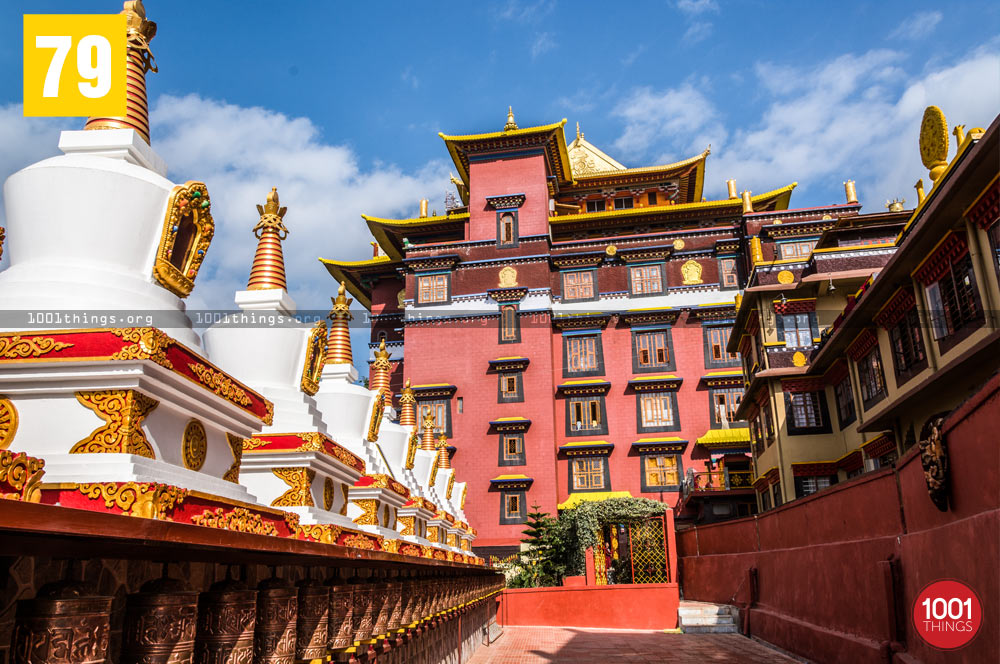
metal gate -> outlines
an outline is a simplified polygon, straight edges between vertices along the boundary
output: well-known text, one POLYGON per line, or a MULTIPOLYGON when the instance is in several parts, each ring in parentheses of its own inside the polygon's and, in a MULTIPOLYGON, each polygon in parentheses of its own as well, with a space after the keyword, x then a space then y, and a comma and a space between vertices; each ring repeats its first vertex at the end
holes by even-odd
POLYGON ((670 581, 668 561, 665 520, 663 516, 655 516, 644 521, 632 524, 609 524, 599 531, 597 544, 594 550, 597 585, 614 584, 632 584, 665 583, 670 581))

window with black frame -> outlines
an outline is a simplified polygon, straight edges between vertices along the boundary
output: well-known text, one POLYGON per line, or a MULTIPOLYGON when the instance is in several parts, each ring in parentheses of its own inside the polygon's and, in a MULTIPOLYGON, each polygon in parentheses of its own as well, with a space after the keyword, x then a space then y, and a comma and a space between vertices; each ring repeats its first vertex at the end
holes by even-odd
POLYGON ((886 388, 879 347, 877 345, 857 363, 858 375, 863 408, 866 410, 886 397, 886 388))

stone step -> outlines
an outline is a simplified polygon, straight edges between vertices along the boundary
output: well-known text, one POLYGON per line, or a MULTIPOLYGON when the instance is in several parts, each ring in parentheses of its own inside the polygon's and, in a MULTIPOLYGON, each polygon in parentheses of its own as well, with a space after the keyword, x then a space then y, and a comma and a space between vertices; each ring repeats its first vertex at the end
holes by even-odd
POLYGON ((712 616, 683 616, 680 622, 683 627, 692 626, 717 625, 735 625, 735 621, 732 615, 716 615, 712 616))
POLYGON ((736 625, 731 624, 729 625, 686 625, 681 628, 683 633, 690 634, 734 634, 739 632, 736 625))
POLYGON ((732 608, 727 606, 695 607, 687 607, 681 606, 678 610, 678 615, 684 616, 687 615, 697 616, 710 615, 731 615, 733 612, 732 608))

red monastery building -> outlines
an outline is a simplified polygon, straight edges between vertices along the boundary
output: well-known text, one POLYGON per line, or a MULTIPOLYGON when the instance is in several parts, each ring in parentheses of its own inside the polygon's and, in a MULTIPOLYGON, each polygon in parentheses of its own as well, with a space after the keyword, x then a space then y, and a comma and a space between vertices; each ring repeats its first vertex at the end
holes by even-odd
MULTIPOLYGON (((726 351, 734 315, 734 296, 745 282, 746 225, 753 216, 787 210, 794 183, 755 196, 728 181, 728 199, 706 201, 702 192, 708 151, 673 164, 628 169, 578 134, 567 144, 562 123, 519 129, 511 112, 502 131, 462 136, 441 136, 458 172, 445 214, 428 215, 425 200, 416 219, 364 218, 376 241, 373 259, 357 262, 323 260, 330 272, 372 313, 372 350, 384 341, 392 362, 390 390, 417 399, 420 414, 434 413, 434 425, 448 437, 456 470, 468 481, 470 521, 477 523, 479 553, 505 553, 518 545, 526 516, 534 504, 550 513, 582 501, 629 494, 658 500, 682 510, 678 515, 706 522, 755 512, 747 424, 731 421, 744 386, 739 358, 726 351)), ((809 217, 858 212, 859 204, 850 202, 802 212, 809 217)))

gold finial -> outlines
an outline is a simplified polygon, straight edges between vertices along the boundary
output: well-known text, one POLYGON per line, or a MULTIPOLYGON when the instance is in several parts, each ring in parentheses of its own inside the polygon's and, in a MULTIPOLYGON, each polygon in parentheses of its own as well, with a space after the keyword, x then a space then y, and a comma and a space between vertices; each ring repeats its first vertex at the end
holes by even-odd
POLYGON ((259 240, 253 262, 247 287, 248 290, 287 289, 281 241, 288 235, 288 230, 283 223, 283 217, 288 208, 280 207, 276 188, 272 187, 271 192, 267 195, 265 206, 256 205, 260 218, 253 230, 253 234, 259 240))
POLYGON ((965 139, 965 125, 959 124, 954 126, 953 133, 956 138, 956 147, 960 147, 965 139))
POLYGON ((436 451, 434 440, 435 417, 432 410, 428 407, 422 420, 422 434, 420 442, 420 449, 427 451, 436 451))
POLYGON ((921 177, 915 184, 914 187, 917 193, 918 199, 918 205, 922 204, 926 196, 924 188, 924 184, 921 177))
POLYGON ((438 453, 438 467, 441 469, 447 469, 451 468, 450 461, 450 456, 447 449, 448 444, 447 441, 447 437, 444 432, 441 432, 438 437, 437 447, 438 453))
POLYGON ((846 198, 848 204, 857 204, 858 202, 857 194, 856 190, 855 181, 849 180, 844 182, 846 198))
POLYGON ((410 379, 406 378, 399 402, 401 410, 399 424, 402 426, 411 426, 416 424, 416 400, 411 385, 410 379))
POLYGON ((949 147, 948 127, 946 119, 941 109, 936 106, 930 106, 925 109, 921 125, 919 144, 920 153, 923 165, 930 170, 929 176, 934 185, 947 166, 947 158, 949 147))
POLYGON ((507 121, 502 131, 510 131, 518 129, 518 127, 515 121, 514 116, 512 109, 512 106, 509 106, 508 113, 507 121))
POLYGON ((386 343, 385 339, 381 339, 378 349, 375 354, 376 362, 383 361, 388 362, 389 358, 389 353, 386 348, 386 343))
POLYGON ((764 262, 762 250, 762 245, 759 236, 753 236, 751 239, 751 258, 753 265, 756 265, 764 262))
POLYGON ((744 190, 742 193, 742 198, 743 214, 753 213, 753 208, 751 194, 751 190, 744 190))
POLYGON ((896 198, 890 201, 888 199, 885 206, 889 212, 900 212, 904 210, 905 199, 900 199, 896 198))
POLYGON ((736 309, 737 313, 741 307, 743 299, 742 294, 738 293, 734 296, 735 311, 736 309))
POLYGON ((736 185, 734 179, 730 179, 726 181, 729 199, 736 199, 741 198, 737 191, 736 185))
POLYGON ((141 0, 130 0, 123 3, 123 9, 120 13, 126 15, 126 112, 124 117, 89 117, 85 126, 85 130, 118 129, 134 129, 149 145, 150 133, 148 102, 145 80, 145 73, 151 71, 158 72, 149 44, 156 34, 156 23, 148 20, 141 0))
POLYGON ((584 135, 580 128, 580 123, 576 121, 576 137, 578 141, 584 139, 584 135))

